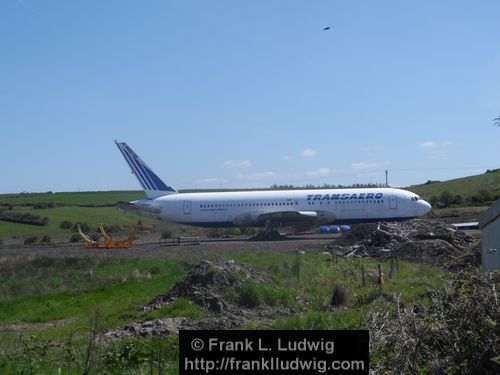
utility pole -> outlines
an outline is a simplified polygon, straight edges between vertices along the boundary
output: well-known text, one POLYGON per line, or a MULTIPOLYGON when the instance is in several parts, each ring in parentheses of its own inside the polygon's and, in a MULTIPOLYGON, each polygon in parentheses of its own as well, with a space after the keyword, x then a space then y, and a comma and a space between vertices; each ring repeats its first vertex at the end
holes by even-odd
POLYGON ((388 180, 388 170, 385 171, 386 177, 386 181, 385 186, 388 187, 389 187, 388 180))

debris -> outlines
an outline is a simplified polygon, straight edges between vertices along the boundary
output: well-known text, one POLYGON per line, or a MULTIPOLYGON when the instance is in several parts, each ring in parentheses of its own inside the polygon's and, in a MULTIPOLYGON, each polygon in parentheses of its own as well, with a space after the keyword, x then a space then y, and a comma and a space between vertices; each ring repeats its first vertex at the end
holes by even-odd
POLYGON ((233 260, 204 260, 194 267, 188 275, 167 292, 156 297, 138 310, 142 312, 149 312, 173 303, 180 298, 186 299, 198 306, 203 313, 201 321, 190 321, 184 318, 162 319, 140 323, 130 324, 117 331, 108 332, 107 337, 120 337, 124 335, 162 335, 181 329, 228 329, 237 327, 257 321, 264 326, 271 323, 279 316, 290 315, 295 311, 293 307, 278 305, 271 306, 264 303, 250 306, 230 297, 229 291, 239 290, 247 282, 258 285, 267 285, 273 281, 268 274, 256 268, 246 265, 237 263, 233 260))
POLYGON ((147 321, 140 323, 131 323, 116 331, 110 331, 105 334, 106 337, 113 338, 121 338, 127 336, 150 336, 154 335, 167 336, 171 334, 178 334, 179 330, 185 328, 187 324, 187 319, 183 317, 177 317, 173 318, 166 318, 147 321))
MULTIPOLYGON (((457 230, 448 225, 433 221, 412 220, 405 222, 395 222, 375 224, 363 224, 355 226, 347 233, 326 248, 329 252, 338 256, 347 257, 374 257, 384 260, 396 257, 406 260, 421 261, 432 264, 441 264, 464 255, 469 248, 476 247, 478 241, 463 231, 457 230)), ((479 266, 480 262, 474 255, 466 259, 472 262, 472 266, 479 266)), ((466 266, 456 260, 454 267, 466 266)))

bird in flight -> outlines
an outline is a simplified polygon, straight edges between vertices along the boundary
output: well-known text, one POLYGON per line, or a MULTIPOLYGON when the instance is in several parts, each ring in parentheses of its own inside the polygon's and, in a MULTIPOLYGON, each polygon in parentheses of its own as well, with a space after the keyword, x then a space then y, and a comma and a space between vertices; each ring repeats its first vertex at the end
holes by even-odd
POLYGON ((325 30, 323 31, 328 30, 331 28, 329 26, 322 29, 325 30))

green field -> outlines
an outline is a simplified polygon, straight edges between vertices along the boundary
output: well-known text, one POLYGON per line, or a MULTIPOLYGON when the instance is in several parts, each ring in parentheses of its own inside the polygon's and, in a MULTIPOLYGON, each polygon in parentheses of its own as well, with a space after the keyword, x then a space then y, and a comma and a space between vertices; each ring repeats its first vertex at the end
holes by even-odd
MULTIPOLYGON (((6 222, 0 222, 0 238, 8 239, 14 236, 22 238, 34 235, 40 237, 44 235, 48 235, 53 238, 53 242, 67 242, 74 231, 59 228, 61 222, 67 220, 73 223, 85 223, 92 228, 92 232, 96 233, 99 224, 113 224, 123 226, 131 226, 136 224, 140 218, 134 215, 121 213, 112 207, 106 207, 94 208, 70 206, 66 206, 49 209, 42 209, 36 210, 23 208, 21 211, 29 211, 40 216, 50 218, 47 226, 39 226, 6 222)), ((144 223, 154 222, 151 220, 143 220, 144 223)))
POLYGON ((440 182, 433 182, 425 184, 408 187, 408 190, 412 191, 420 195, 429 202, 433 196, 438 197, 444 192, 449 192, 452 196, 461 195, 465 200, 473 196, 479 192, 484 191, 489 193, 493 199, 498 199, 500 196, 500 170, 496 170, 489 173, 485 173, 480 175, 471 176, 440 182))
POLYGON ((146 198, 143 191, 97 191, 95 192, 82 192, 32 193, 6 194, 0 195, 0 205, 12 205, 33 204, 54 202, 69 206, 88 205, 105 205, 114 204, 118 202, 127 202, 146 198))
MULTIPOLYGON (((38 240, 44 236, 48 236, 52 243, 67 243, 74 232, 59 228, 61 222, 66 221, 73 223, 86 223, 94 236, 97 231, 98 224, 115 225, 118 230, 122 228, 123 236, 130 232, 130 227, 140 221, 156 227, 155 233, 159 236, 162 230, 173 232, 178 231, 175 226, 143 218, 128 214, 124 214, 112 207, 118 202, 127 202, 144 198, 144 193, 140 191, 105 191, 97 192, 25 193, 0 195, 0 211, 8 212, 27 213, 48 218, 48 225, 40 226, 0 221, 0 245, 22 244, 27 237, 37 236, 38 240)), ((432 182, 407 188, 434 204, 434 208, 464 206, 486 206, 500 197, 500 170, 494 170, 484 174, 442 182, 432 182), (448 204, 443 204, 441 196, 446 191, 452 199, 448 204)))
POLYGON ((63 221, 68 221, 73 224, 80 223, 86 224, 90 235, 95 237, 98 232, 98 226, 101 224, 109 226, 114 226, 115 234, 125 238, 132 232, 132 227, 140 222, 162 228, 169 227, 169 223, 161 223, 157 221, 118 211, 114 206, 117 202, 130 201, 144 198, 144 193, 137 191, 110 191, 108 192, 44 193, 40 194, 16 194, 0 195, 0 209, 6 213, 13 212, 30 214, 48 218, 48 225, 41 226, 0 221, 0 244, 22 244, 27 237, 36 236, 39 240, 44 236, 48 236, 52 243, 68 243, 76 231, 69 229, 61 229, 60 226, 63 221))
MULTIPOLYGON (((57 373, 72 374, 83 373, 88 364, 85 359, 89 349, 87 342, 92 332, 101 335, 109 329, 115 329, 130 322, 170 316, 186 316, 195 321, 203 316, 190 302, 181 300, 174 306, 147 314, 138 312, 138 308, 157 295, 169 289, 188 272, 189 268, 182 258, 175 260, 141 260, 74 258, 59 259, 39 258, 28 261, 18 259, 6 260, 0 263, 0 373, 57 373)), ((376 260, 342 259, 335 263, 319 253, 297 255, 244 253, 236 255, 226 254, 226 258, 253 265, 272 275, 274 285, 301 297, 308 304, 299 306, 293 316, 283 317, 273 322, 272 329, 351 329, 368 328, 370 311, 391 304, 390 297, 394 291, 402 294, 403 301, 408 304, 425 303, 427 289, 444 285, 441 272, 432 267, 402 262, 400 271, 391 279, 387 279, 383 289, 379 289, 375 281, 377 265, 376 260), (340 285, 346 292, 345 309, 335 312, 326 309, 332 298, 332 290, 340 285), (368 275, 363 286, 361 270, 368 275)), ((141 374, 160 373, 159 368, 173 368, 172 373, 176 373, 177 349, 176 336, 169 340, 157 341, 153 338, 119 339, 93 349, 92 373, 123 374, 141 374), (161 365, 153 360, 158 347, 162 350, 161 365)), ((252 327, 258 329, 260 325, 257 319, 252 327)), ((381 266, 387 271, 390 265, 385 263, 381 266)))

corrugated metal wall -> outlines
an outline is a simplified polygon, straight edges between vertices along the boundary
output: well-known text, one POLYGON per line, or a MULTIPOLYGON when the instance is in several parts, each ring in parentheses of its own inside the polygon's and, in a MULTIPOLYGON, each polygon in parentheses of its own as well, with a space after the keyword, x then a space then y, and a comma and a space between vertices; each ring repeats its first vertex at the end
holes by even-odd
POLYGON ((500 217, 495 218, 497 219, 488 224, 482 228, 482 264, 484 272, 489 272, 495 270, 500 270, 500 217))

